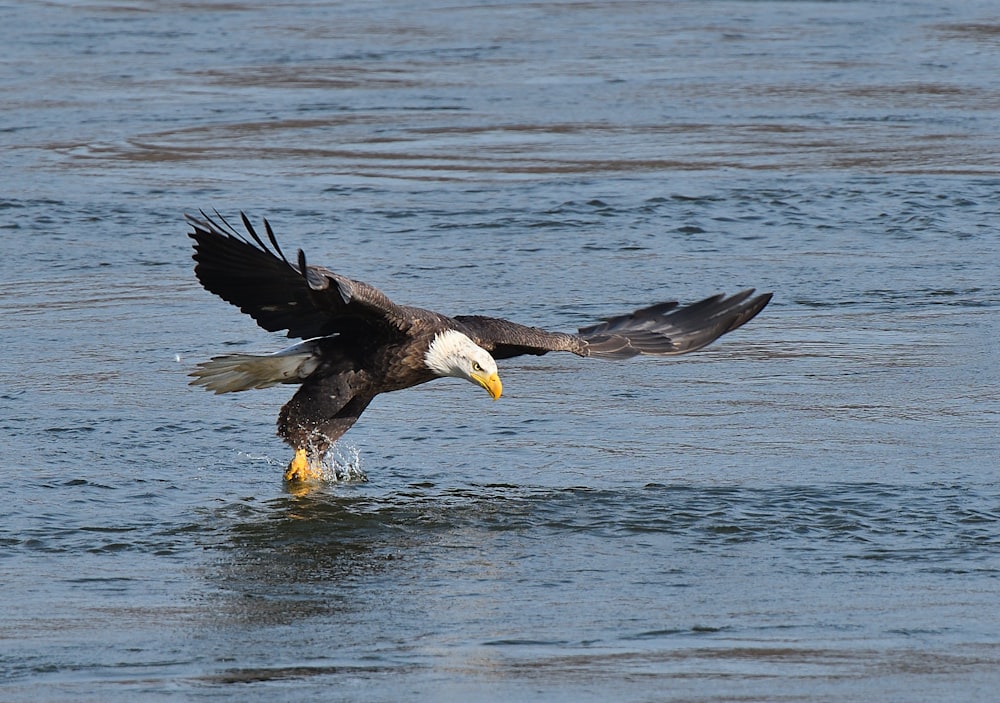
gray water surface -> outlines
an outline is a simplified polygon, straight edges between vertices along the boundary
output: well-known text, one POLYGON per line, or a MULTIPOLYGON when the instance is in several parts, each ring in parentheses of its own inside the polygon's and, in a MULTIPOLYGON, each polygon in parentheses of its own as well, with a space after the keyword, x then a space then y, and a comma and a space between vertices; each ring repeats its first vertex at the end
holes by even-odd
POLYGON ((0 462, 7 490, 0 521, 0 699, 7 701, 610 701, 994 701, 1000 681, 1000 323, 1000 16, 993 2, 262 3, 8 3, 3 8, 0 228, 0 462), (470 385, 448 380, 378 399, 338 449, 369 478, 293 495, 280 480, 290 452, 273 433, 288 388, 217 397, 186 385, 192 365, 219 352, 275 350, 287 344, 196 284, 182 214, 202 209, 270 219, 287 252, 303 246, 312 261, 379 286, 397 301, 454 313, 484 313, 565 331, 663 299, 686 301, 751 286, 776 293, 762 316, 695 356, 614 363, 558 356, 501 361, 505 395, 496 404, 470 385))

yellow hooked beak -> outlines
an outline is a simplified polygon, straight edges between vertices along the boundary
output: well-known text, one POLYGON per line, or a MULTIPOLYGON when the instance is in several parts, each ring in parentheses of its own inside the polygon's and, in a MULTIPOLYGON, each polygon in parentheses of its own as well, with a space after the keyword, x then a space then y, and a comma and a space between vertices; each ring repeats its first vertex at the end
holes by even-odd
POLYGON ((493 400, 497 400, 502 395, 502 384, 498 374, 494 373, 487 376, 482 374, 472 373, 473 380, 487 390, 493 400))

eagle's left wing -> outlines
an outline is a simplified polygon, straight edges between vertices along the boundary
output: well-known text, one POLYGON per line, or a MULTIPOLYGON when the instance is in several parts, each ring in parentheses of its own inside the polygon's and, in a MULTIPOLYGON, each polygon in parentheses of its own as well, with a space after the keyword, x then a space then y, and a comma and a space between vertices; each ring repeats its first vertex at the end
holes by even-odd
POLYGON ((263 220, 270 247, 259 236, 246 216, 240 214, 250 240, 244 237, 219 215, 217 221, 201 212, 201 217, 185 216, 194 230, 189 234, 195 241, 196 275, 205 288, 238 307, 268 331, 286 330, 289 337, 307 338, 359 331, 376 327, 387 330, 404 331, 413 319, 408 310, 394 303, 378 289, 368 284, 346 278, 324 268, 307 264, 301 249, 296 262, 289 261, 282 252, 268 222, 263 220))
POLYGON ((598 324, 582 328, 576 334, 554 333, 501 319, 477 316, 460 316, 453 318, 464 326, 476 342, 499 359, 526 354, 540 355, 553 351, 568 351, 583 356, 610 359, 623 359, 638 355, 661 356, 679 355, 700 349, 724 334, 740 327, 759 313, 772 298, 770 293, 753 296, 754 290, 750 289, 731 296, 719 294, 682 308, 675 302, 663 302, 625 315, 609 318, 598 324))

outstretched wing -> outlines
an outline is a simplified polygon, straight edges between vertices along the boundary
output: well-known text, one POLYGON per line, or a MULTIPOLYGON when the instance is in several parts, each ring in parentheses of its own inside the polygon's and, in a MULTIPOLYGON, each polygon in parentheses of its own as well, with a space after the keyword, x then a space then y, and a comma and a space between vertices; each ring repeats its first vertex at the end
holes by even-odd
POLYGON ((455 316, 454 320, 461 325, 461 330, 480 346, 490 352, 495 359, 504 359, 527 354, 542 355, 552 351, 567 351, 583 356, 588 356, 587 343, 581 338, 575 335, 548 331, 538 328, 521 325, 505 319, 482 316, 455 316))
POLYGON ((348 333, 378 327, 404 333, 411 319, 406 309, 393 303, 379 290, 365 283, 348 279, 324 268, 307 264, 303 252, 299 250, 297 263, 290 262, 282 252, 266 218, 264 224, 270 247, 259 236, 245 215, 241 213, 242 221, 252 241, 245 238, 216 212, 217 221, 202 212, 201 217, 185 216, 193 231, 188 234, 195 242, 195 272, 203 286, 249 315, 263 328, 269 331, 287 330, 287 337, 309 338, 339 333, 348 333))
POLYGON ((526 354, 540 355, 553 351, 568 351, 583 356, 610 359, 623 359, 638 355, 662 356, 679 355, 700 349, 724 334, 741 326, 758 314, 772 298, 770 293, 753 296, 754 290, 749 289, 728 297, 720 294, 681 308, 677 302, 663 302, 625 315, 610 318, 601 323, 579 329, 578 334, 554 333, 501 319, 476 316, 459 316, 454 318, 469 330, 470 336, 499 359, 526 354))

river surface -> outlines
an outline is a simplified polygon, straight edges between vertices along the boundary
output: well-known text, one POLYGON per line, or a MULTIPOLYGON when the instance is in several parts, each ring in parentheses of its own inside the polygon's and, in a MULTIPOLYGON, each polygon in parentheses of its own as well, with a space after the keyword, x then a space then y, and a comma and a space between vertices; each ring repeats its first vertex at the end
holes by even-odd
POLYGON ((1000 10, 995 2, 905 2, 125 2, 6 2, 2 4, 0 156, 0 469, 0 699, 13 702, 255 701, 996 701, 1000 672, 1000 10), (501 361, 506 395, 498 402, 453 379, 379 398, 338 447, 339 461, 368 476, 295 495, 280 480, 290 453, 273 431, 289 387, 217 397, 186 385, 192 365, 219 352, 276 350, 287 344, 196 284, 182 214, 202 210, 269 219, 286 249, 382 288, 397 301, 454 313, 484 313, 565 331, 660 300, 688 300, 753 286, 776 296, 752 323, 691 357, 611 363, 561 356, 501 361))

